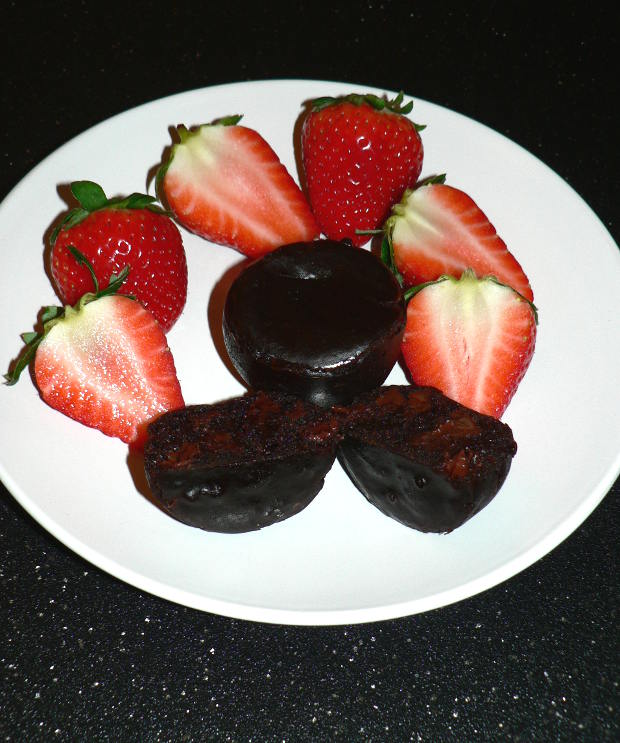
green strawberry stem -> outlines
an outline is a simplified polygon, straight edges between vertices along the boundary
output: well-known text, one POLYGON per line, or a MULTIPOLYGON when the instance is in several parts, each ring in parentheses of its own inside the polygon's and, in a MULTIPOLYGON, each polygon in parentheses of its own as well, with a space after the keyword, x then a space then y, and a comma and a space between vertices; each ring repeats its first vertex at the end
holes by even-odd
POLYGON ((494 275, 487 275, 482 277, 478 277, 472 268, 468 268, 463 271, 460 277, 445 274, 434 280, 428 281, 408 288, 404 293, 404 297, 405 303, 409 302, 413 297, 428 286, 439 284, 448 281, 456 282, 465 281, 490 281, 513 292, 517 297, 528 304, 532 310, 534 316, 535 324, 538 325, 538 310, 535 304, 512 287, 500 281, 494 275))
POLYGON ((397 267, 395 262, 393 244, 391 236, 391 233, 385 232, 381 247, 381 260, 387 268, 391 270, 401 287, 403 286, 404 282, 403 276, 397 267))
MULTIPOLYGON (((18 381, 22 372, 30 363, 33 359, 40 343, 57 322, 79 312, 86 304, 102 297, 117 294, 129 274, 130 266, 125 266, 118 275, 112 275, 108 284, 105 288, 101 289, 93 267, 89 260, 73 246, 68 246, 71 253, 79 264, 86 266, 92 277, 95 291, 84 294, 73 307, 69 305, 64 307, 56 306, 46 306, 41 313, 42 332, 28 331, 20 334, 25 346, 13 369, 4 375, 7 386, 12 386, 18 381)), ((135 300, 135 296, 128 293, 127 298, 135 300)))
MULTIPOLYGON (((411 112, 413 107, 413 100, 401 106, 404 98, 404 94, 401 90, 394 99, 390 100, 385 97, 380 97, 372 93, 362 94, 355 93, 344 96, 336 97, 325 96, 314 99, 311 103, 311 109, 313 113, 333 105, 335 105, 345 102, 351 103, 355 105, 361 105, 366 104, 378 111, 386 110, 395 114, 405 115, 411 112)), ((413 124, 418 132, 426 128, 426 125, 413 124)))
MULTIPOLYGON (((129 273, 129 266, 125 266, 118 275, 112 274, 108 286, 100 290, 98 281, 92 263, 78 250, 73 245, 67 245, 68 249, 75 258, 77 263, 86 267, 90 273, 94 286, 94 293, 85 294, 93 299, 118 293, 118 291, 126 279, 129 273)), ((128 295, 130 298, 135 299, 135 295, 128 295)))
POLYGON ((25 346, 13 369, 4 375, 7 386, 12 386, 18 381, 23 370, 28 366, 35 356, 37 348, 44 337, 49 327, 49 322, 58 317, 64 316, 64 308, 56 306, 48 306, 43 309, 41 319, 44 329, 42 333, 35 332, 31 331, 22 333, 21 337, 24 342, 25 346))
POLYGON ((174 129, 182 145, 184 143, 190 138, 198 134, 203 127, 222 126, 234 126, 238 124, 243 117, 242 113, 241 114, 225 116, 215 120, 211 123, 203 124, 197 127, 193 127, 189 128, 184 125, 180 125, 174 129))
POLYGON ((99 184, 85 180, 72 182, 70 187, 71 191, 79 206, 71 209, 52 233, 50 241, 53 246, 61 230, 67 230, 83 221, 91 213, 104 209, 147 209, 154 212, 169 216, 168 212, 156 203, 156 197, 140 193, 133 193, 126 197, 118 197, 108 198, 99 184))
POLYGON ((420 180, 415 186, 415 188, 419 188, 427 185, 438 184, 444 184, 447 176, 446 173, 440 173, 440 174, 428 176, 425 178, 420 180))

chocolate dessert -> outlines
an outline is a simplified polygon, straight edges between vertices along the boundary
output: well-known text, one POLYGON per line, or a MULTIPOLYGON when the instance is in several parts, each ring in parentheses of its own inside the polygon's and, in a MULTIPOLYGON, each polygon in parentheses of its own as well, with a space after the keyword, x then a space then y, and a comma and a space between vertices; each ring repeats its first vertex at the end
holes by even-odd
POLYGON ((398 358, 405 325, 405 307, 400 286, 391 272, 370 252, 345 242, 320 240, 308 243, 297 243, 281 247, 250 264, 232 284, 226 301, 223 319, 223 330, 226 347, 233 364, 250 387, 292 393, 324 407, 337 403, 347 403, 356 396, 383 383, 398 358))
POLYGON ((333 413, 287 395, 258 392, 211 405, 196 405, 163 414, 149 425, 145 454, 145 470, 153 496, 170 515, 187 524, 210 531, 234 533, 256 530, 283 520, 299 512, 309 504, 321 489, 326 475, 333 463, 338 439, 338 423, 333 413))
POLYGON ((370 502, 385 514, 405 525, 424 532, 449 532, 461 525, 489 503, 504 482, 517 448, 509 427, 495 418, 477 413, 451 400, 434 388, 409 386, 385 386, 359 397, 349 407, 341 409, 343 440, 339 447, 338 458, 351 480, 370 502))

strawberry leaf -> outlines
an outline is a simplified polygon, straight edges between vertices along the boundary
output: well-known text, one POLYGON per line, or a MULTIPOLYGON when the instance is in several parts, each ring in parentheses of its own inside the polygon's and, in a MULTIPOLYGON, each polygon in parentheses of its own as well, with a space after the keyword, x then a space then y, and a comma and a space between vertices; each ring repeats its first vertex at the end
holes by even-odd
POLYGON ((49 322, 64 315, 64 308, 57 306, 46 306, 41 313, 41 321, 44 327, 43 332, 27 331, 20 335, 25 345, 12 370, 4 375, 5 381, 8 386, 12 386, 18 381, 23 370, 28 366, 35 356, 37 348, 49 329, 49 322))
POLYGON ((95 294, 97 294, 99 290, 99 284, 93 267, 91 262, 87 259, 85 255, 83 254, 72 245, 68 245, 67 247, 75 259, 78 264, 85 266, 88 270, 90 274, 93 281, 95 294))
POLYGON ((172 154, 166 162, 161 164, 157 171, 155 179, 155 190, 157 194, 159 199, 164 203, 164 196, 163 181, 165 177, 167 171, 172 161, 173 156, 172 154))
POLYGON ((122 197, 109 199, 106 204, 106 208, 113 209, 147 209, 153 212, 165 215, 171 215, 168 211, 156 204, 157 198, 146 194, 137 193, 133 193, 127 197, 121 198, 122 197))
POLYGON ((64 312, 64 308, 57 306, 48 306, 43 309, 41 316, 41 321, 44 325, 51 320, 55 319, 61 316, 64 312))
MULTIPOLYGON (((118 275, 112 274, 108 286, 101 290, 97 290, 96 295, 96 299, 105 296, 109 296, 117 293, 120 288, 125 281, 129 273, 129 266, 125 266, 118 275)), ((135 295, 124 295, 130 298, 135 299, 135 295)))
MULTIPOLYGON (((394 113, 405 115, 411 112, 413 107, 413 100, 411 100, 403 106, 402 104, 404 96, 402 90, 394 99, 389 100, 385 97, 380 97, 374 94, 361 94, 355 93, 344 96, 336 97, 331 97, 327 96, 314 99, 311 104, 311 108, 314 113, 330 106, 344 102, 348 102, 357 105, 367 104, 376 110, 381 111, 386 109, 394 113)), ((415 125, 418 130, 425 128, 425 125, 415 125)))
POLYGON ((381 246, 381 259, 384 264, 393 273, 401 287, 403 286, 404 280, 402 275, 398 269, 395 262, 394 255, 393 245, 389 231, 384 234, 381 246))
MULTIPOLYGON (((69 250, 79 264, 85 266, 88 270, 92 278, 94 286, 94 292, 91 299, 95 299, 116 294, 129 275, 130 268, 128 265, 123 268, 118 275, 112 273, 108 285, 102 289, 100 289, 98 280, 92 264, 84 254, 71 245, 67 245, 69 250)), ((132 299, 136 299, 134 295, 125 295, 132 299)), ((55 308, 46 308, 50 310, 55 308)), ((84 295, 89 297, 92 295, 84 295)))
POLYGON ((70 210, 61 222, 56 226, 51 235, 50 240, 52 246, 54 245, 61 230, 69 229, 82 221, 88 216, 89 212, 80 207, 70 210))
POLYGON ((64 316, 64 308, 57 306, 48 306, 43 308, 41 315, 41 321, 43 324, 43 332, 27 331, 20 335, 25 345, 12 370, 5 374, 4 377, 7 385, 12 386, 18 381, 23 370, 28 366, 35 356, 37 348, 51 327, 50 322, 64 316))
POLYGON ((77 225, 92 213, 104 209, 144 209, 170 217, 170 213, 155 203, 158 198, 145 194, 133 193, 126 197, 115 197, 108 199, 101 186, 91 181, 76 181, 71 184, 71 191, 79 205, 70 210, 52 232, 50 242, 53 247, 61 230, 67 230, 77 225))
POLYGON ((312 111, 315 112, 319 111, 329 106, 334 105, 340 100, 343 100, 333 97, 326 96, 314 99, 311 104, 312 111))
POLYGON ((30 363, 34 357, 38 346, 43 338, 44 334, 40 333, 23 333, 22 338, 29 338, 13 369, 4 375, 5 381, 8 386, 14 385, 19 379, 22 372, 30 363))
POLYGON ((122 208, 137 209, 146 208, 156 201, 156 197, 138 193, 133 193, 121 202, 114 205, 118 207, 120 203, 124 204, 122 208))
POLYGON ((83 180, 85 181, 76 181, 71 184, 71 190, 74 196, 82 208, 89 212, 91 212, 102 208, 107 204, 108 200, 101 186, 91 181, 83 180))
POLYGON ((421 180, 417 183, 415 187, 418 188, 428 185, 440 184, 444 184, 446 180, 446 172, 441 174, 433 175, 421 180))
POLYGON ((243 114, 239 115, 231 115, 219 118, 214 121, 214 125, 229 126, 233 126, 239 123, 239 121, 243 118, 243 114))

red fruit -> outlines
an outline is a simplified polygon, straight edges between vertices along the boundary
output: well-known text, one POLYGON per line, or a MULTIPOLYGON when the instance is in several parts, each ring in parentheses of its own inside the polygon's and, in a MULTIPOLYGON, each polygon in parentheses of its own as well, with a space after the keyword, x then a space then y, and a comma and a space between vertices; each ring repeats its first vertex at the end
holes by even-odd
POLYGON ((162 191, 166 202, 180 224, 210 241, 232 247, 251 257, 257 257, 287 243, 308 241, 317 237, 320 231, 302 192, 267 142, 256 131, 236 124, 241 117, 235 116, 190 131, 183 127, 176 129, 181 142, 172 147, 170 158, 158 174, 158 190, 162 191))
POLYGON ((72 183, 71 188, 80 206, 69 212, 62 223, 52 236, 51 270, 60 298, 64 304, 74 305, 92 286, 92 280, 86 267, 77 263, 67 247, 75 246, 93 266, 100 285, 107 284, 113 274, 118 274, 125 265, 131 265, 131 274, 121 289, 121 293, 132 294, 155 316, 165 333, 169 331, 184 308, 187 292, 187 264, 181 236, 177 227, 161 208, 154 204, 154 197, 136 193, 124 199, 108 199, 97 184, 87 181, 72 183))
POLYGON ((434 182, 406 192, 401 202, 393 207, 393 215, 387 220, 386 231, 392 245, 393 261, 406 287, 434 280, 445 274, 459 276, 469 267, 479 276, 491 275, 532 301, 533 295, 527 276, 485 215, 471 198, 461 190, 441 183, 434 182))
POLYGON ((150 313, 138 302, 126 296, 110 293, 120 279, 115 278, 109 288, 100 292, 84 295, 75 306, 47 308, 44 314, 44 332, 23 334, 28 347, 11 375, 6 375, 10 384, 16 382, 21 372, 34 356, 34 374, 42 399, 53 408, 78 421, 139 448, 144 445, 146 424, 162 412, 182 407, 184 403, 172 355, 161 327, 150 313))
POLYGON ((535 348, 537 314, 533 305, 511 288, 490 277, 478 279, 472 271, 467 271, 458 279, 448 276, 414 289, 407 308, 407 321, 402 344, 403 356, 415 384, 435 387, 454 400, 479 412, 500 418, 512 398, 530 363, 535 348))
POLYGON ((315 101, 302 127, 302 157, 311 207, 324 234, 334 240, 349 238, 358 246, 366 242, 369 236, 356 234, 356 230, 375 230, 384 222, 392 205, 401 198, 404 191, 415 184, 421 172, 423 157, 423 146, 418 132, 422 129, 405 116, 411 110, 412 102, 401 108, 402 93, 392 101, 386 101, 373 95, 350 95, 343 98, 322 98, 315 101))

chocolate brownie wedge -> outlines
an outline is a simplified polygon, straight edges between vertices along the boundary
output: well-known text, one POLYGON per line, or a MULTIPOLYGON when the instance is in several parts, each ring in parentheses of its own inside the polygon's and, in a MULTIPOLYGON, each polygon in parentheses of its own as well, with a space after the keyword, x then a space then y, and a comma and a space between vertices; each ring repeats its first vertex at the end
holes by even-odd
POLYGON ((510 428, 499 420, 473 411, 451 400, 434 388, 409 386, 385 386, 359 397, 349 407, 340 409, 344 419, 342 431, 344 437, 338 451, 338 459, 357 488, 382 512, 405 525, 424 532, 450 532, 461 525, 489 503, 504 482, 517 448, 510 428))
POLYGON ((337 418, 330 412, 288 395, 259 392, 209 405, 196 405, 162 415, 149 425, 145 453, 145 471, 154 497, 169 514, 184 523, 210 531, 234 533, 256 530, 283 520, 299 512, 309 504, 321 489, 326 475, 333 463, 339 438, 337 418))

